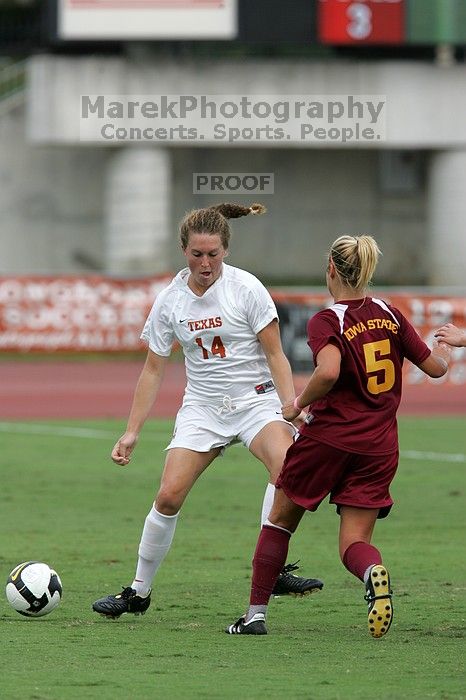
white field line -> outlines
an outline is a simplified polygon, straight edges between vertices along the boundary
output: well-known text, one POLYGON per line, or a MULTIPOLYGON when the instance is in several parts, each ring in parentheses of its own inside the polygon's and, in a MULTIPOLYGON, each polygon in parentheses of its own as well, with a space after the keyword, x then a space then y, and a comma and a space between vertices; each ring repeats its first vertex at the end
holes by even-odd
POLYGON ((466 455, 459 453, 440 453, 425 451, 407 450, 405 451, 400 451, 400 457, 407 459, 419 460, 464 463, 466 462, 466 455))
MULTIPOLYGON (((45 435, 55 437, 71 437, 89 439, 96 439, 111 440, 115 441, 118 437, 118 432, 113 432, 101 429, 82 428, 78 427, 28 423, 0 422, 0 432, 14 434, 45 435)), ((149 433, 167 434, 167 430, 163 429, 157 429, 152 426, 147 428, 147 432, 144 436, 144 440, 156 438, 149 433)))
MULTIPOLYGON (((78 427, 16 422, 0 422, 0 432, 14 434, 14 433, 25 434, 37 434, 46 435, 54 437, 71 437, 89 439, 116 440, 116 433, 101 429, 82 428, 78 427)), ((433 461, 460 463, 466 463, 466 455, 461 453, 439 453, 428 451, 406 450, 401 450, 399 456, 405 459, 433 461)), ((159 429, 154 426, 148 426, 144 436, 144 440, 156 439, 156 436, 150 433, 154 433, 159 435, 168 433, 166 429, 159 429)))

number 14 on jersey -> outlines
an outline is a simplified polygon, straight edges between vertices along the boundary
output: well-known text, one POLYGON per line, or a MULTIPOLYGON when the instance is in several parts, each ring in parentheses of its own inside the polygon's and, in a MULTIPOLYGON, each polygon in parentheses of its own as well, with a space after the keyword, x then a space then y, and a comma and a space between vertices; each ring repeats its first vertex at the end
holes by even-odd
POLYGON ((201 336, 196 338, 195 337, 195 341, 202 351, 203 359, 209 359, 209 353, 213 356, 218 355, 223 359, 226 355, 226 351, 224 345, 220 336, 214 336, 211 346, 210 351, 209 351, 204 347, 201 336))

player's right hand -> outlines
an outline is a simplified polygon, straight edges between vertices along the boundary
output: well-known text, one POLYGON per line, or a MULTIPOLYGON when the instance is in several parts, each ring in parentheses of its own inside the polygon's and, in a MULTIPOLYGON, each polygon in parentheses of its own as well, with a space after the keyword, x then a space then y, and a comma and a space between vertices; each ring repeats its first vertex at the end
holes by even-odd
POLYGON ((294 427, 298 429, 299 430, 304 425, 307 414, 306 412, 302 410, 298 416, 293 420, 291 421, 294 427))
POLYGON ((111 453, 111 458, 113 462, 121 466, 126 466, 129 462, 131 458, 131 454, 137 442, 138 436, 133 433, 125 433, 116 443, 111 453))

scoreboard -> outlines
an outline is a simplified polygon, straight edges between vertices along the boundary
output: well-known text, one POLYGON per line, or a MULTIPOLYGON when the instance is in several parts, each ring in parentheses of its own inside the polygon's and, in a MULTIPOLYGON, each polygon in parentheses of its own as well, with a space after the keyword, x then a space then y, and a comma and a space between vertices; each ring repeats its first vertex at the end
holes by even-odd
POLYGON ((345 45, 352 44, 399 44, 404 43, 405 9, 405 0, 318 0, 318 39, 320 43, 345 45))
POLYGON ((376 45, 396 46, 449 44, 466 46, 466 0, 291 0, 287 3, 283 0, 48 0, 57 10, 56 35, 61 41, 86 40, 104 41, 109 40, 221 40, 251 43, 292 43, 341 46, 376 45))
POLYGON ((441 43, 466 44, 466 0, 317 0, 317 41, 322 44, 343 45, 373 44, 384 45, 433 45, 441 43))

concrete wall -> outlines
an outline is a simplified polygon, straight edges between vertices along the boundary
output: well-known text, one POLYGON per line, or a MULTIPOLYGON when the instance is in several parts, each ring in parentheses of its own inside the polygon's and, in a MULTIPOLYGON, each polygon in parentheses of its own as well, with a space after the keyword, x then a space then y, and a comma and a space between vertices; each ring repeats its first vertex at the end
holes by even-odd
POLYGON ((0 239, 0 274, 92 271, 102 265, 103 229, 103 186, 106 161, 110 154, 107 150, 95 148, 76 149, 72 146, 59 146, 31 145, 25 139, 25 115, 23 107, 19 107, 0 118, 0 210, 1 214, 0 239))
MULTIPOLYGON (((438 148, 466 146, 466 71, 464 64, 445 67, 415 61, 332 61, 328 62, 288 60, 180 60, 143 58, 138 60, 92 56, 88 57, 35 56, 30 63, 29 135, 36 141, 56 143, 66 142, 79 143, 79 123, 81 95, 226 95, 313 96, 326 95, 386 95, 387 123, 387 139, 383 147, 438 148)), ((298 143, 303 148, 319 147, 318 143, 306 141, 298 143)), ((365 143, 367 148, 379 148, 379 142, 365 143)), ((282 141, 265 145, 278 148, 284 145, 282 141)))
MULTIPOLYGON (((168 226, 169 266, 176 270, 185 262, 178 245, 177 224, 187 210, 227 200, 246 204, 258 199, 247 195, 196 195, 192 193, 192 172, 274 172, 276 193, 258 198, 269 208, 264 217, 242 219, 232 222, 233 236, 229 261, 272 281, 281 279, 319 282, 322 278, 323 258, 332 240, 341 233, 372 233, 378 240, 384 253, 379 268, 379 282, 420 284, 428 281, 429 259, 425 236, 426 195, 424 186, 414 194, 390 196, 381 192, 379 152, 364 150, 338 151, 283 149, 227 149, 167 148, 171 160, 171 222, 168 226)), ((24 112, 19 109, 0 121, 0 208, 2 219, 0 230, 0 274, 106 271, 110 250, 106 256, 108 222, 106 218, 107 183, 115 161, 123 149, 29 144, 24 139, 24 112)), ((145 274, 149 272, 146 262, 121 269, 125 274, 145 274)), ((131 247, 132 227, 127 221, 128 242, 131 247)))
MULTIPOLYGON (((234 220, 232 224, 234 235, 231 246, 230 262, 272 280, 280 278, 321 281, 324 257, 331 242, 341 234, 370 233, 376 237, 384 253, 379 266, 379 279, 392 283, 424 284, 429 265, 426 244, 425 210, 426 204, 425 187, 409 195, 388 195, 381 192, 379 152, 363 150, 337 151, 308 150, 226 149, 184 149, 172 149, 174 178, 173 217, 175 224, 187 210, 227 200, 247 205, 258 198, 244 195, 223 197, 219 195, 192 195, 192 173, 205 171, 207 162, 211 172, 274 172, 276 193, 259 198, 268 208, 268 213, 263 217, 234 220)), ((182 263, 181 255, 177 255, 178 244, 173 227, 172 258, 182 263)))

